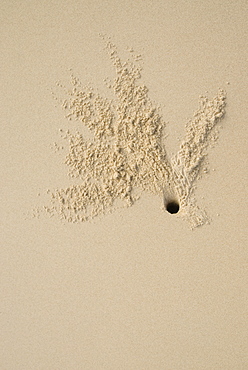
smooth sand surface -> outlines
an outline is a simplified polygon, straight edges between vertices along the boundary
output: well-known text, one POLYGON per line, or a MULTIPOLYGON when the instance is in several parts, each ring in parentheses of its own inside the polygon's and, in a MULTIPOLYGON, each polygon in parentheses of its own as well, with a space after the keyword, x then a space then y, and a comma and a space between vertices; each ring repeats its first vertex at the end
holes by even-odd
POLYGON ((247 148, 247 59, 247 1, 232 1, 147 1, 75 1, 19 1, 7 0, 0 3, 1 74, 0 81, 1 105, 0 254, 0 369, 5 370, 114 370, 118 369, 133 370, 248 370, 248 317, 247 148), (70 67, 82 81, 104 91, 103 78, 113 76, 113 71, 97 33, 107 33, 124 56, 128 46, 143 56, 142 80, 149 88, 151 98, 162 106, 164 120, 168 121, 166 147, 169 153, 176 153, 184 133, 184 124, 198 107, 198 96, 208 91, 210 99, 221 87, 227 91, 227 111, 217 145, 209 153, 210 172, 198 184, 196 194, 199 205, 205 208, 212 220, 210 224, 191 231, 183 220, 160 210, 161 200, 145 194, 133 207, 119 211, 90 223, 78 224, 61 223, 58 219, 43 215, 34 219, 30 210, 46 202, 46 190, 69 185, 67 170, 63 163, 63 150, 55 154, 50 145, 57 141, 59 128, 69 128, 61 107, 56 107, 50 91, 58 80, 68 84, 70 67))

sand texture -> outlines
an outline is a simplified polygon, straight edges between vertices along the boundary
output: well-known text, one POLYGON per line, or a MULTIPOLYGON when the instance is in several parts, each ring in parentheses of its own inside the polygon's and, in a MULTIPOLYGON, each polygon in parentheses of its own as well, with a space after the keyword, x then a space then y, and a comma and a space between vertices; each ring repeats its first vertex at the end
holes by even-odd
POLYGON ((247 33, 247 1, 147 1, 78 1, 74 0, 22 1, 8 0, 0 3, 1 75, 1 169, 0 190, 1 202, 0 225, 0 370, 117 370, 248 370, 248 275, 247 112, 247 33))
POLYGON ((163 200, 163 209, 170 210, 167 205, 176 204, 178 215, 185 218, 189 221, 192 228, 205 224, 208 220, 207 214, 195 205, 194 193, 196 183, 208 170, 206 163, 208 147, 218 139, 218 124, 225 114, 226 92, 221 89, 213 100, 200 96, 199 108, 186 125, 186 134, 176 155, 169 159, 163 143, 163 137, 166 125, 159 108, 150 100, 148 87, 140 83, 141 75, 141 67, 135 63, 137 57, 132 54, 132 60, 123 61, 119 58, 117 47, 107 38, 101 35, 116 73, 115 79, 110 83, 108 78, 108 88, 113 90, 114 100, 110 100, 94 92, 93 88, 81 84, 79 80, 72 75, 71 80, 72 88, 68 90, 64 89, 69 97, 62 100, 61 105, 67 111, 66 116, 71 122, 72 118, 82 124, 81 130, 73 134, 68 128, 66 133, 61 129, 62 137, 69 141, 69 152, 66 156, 65 163, 69 168, 69 177, 82 180, 79 184, 75 183, 64 189, 57 189, 51 193, 51 207, 44 206, 45 211, 51 215, 58 214, 62 220, 73 222, 86 221, 112 210, 116 204, 116 200, 120 200, 127 206, 132 206, 140 197, 136 193, 149 192, 160 196, 163 200), (86 126, 92 133, 92 140, 86 140, 82 132, 86 126))

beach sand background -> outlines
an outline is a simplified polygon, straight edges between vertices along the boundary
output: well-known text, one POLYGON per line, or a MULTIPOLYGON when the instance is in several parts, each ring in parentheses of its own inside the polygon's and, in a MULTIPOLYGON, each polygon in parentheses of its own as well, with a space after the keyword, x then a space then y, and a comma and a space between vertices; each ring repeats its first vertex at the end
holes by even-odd
POLYGON ((16 1, 1 1, 0 10, 1 68, 0 87, 1 100, 0 260, 0 368, 4 370, 72 369, 95 370, 101 369, 188 370, 244 370, 248 369, 248 292, 247 131, 247 59, 247 1, 164 1, 160 0, 124 1, 16 1), (217 145, 209 151, 210 172, 198 184, 196 194, 199 205, 207 210, 211 223, 192 231, 184 220, 160 210, 161 199, 146 194, 132 207, 120 210, 89 223, 71 224, 41 214, 40 218, 32 217, 32 209, 45 203, 46 190, 70 184, 63 161, 64 151, 55 152, 50 147, 58 138, 58 130, 69 128, 61 107, 56 107, 51 92, 58 80, 69 84, 69 67, 83 83, 90 83, 104 93, 103 78, 115 76, 99 35, 104 32, 116 44, 122 56, 130 46, 143 57, 142 81, 148 86, 150 97, 162 107, 163 117, 168 122, 166 148, 169 154, 177 152, 185 132, 184 125, 198 107, 198 97, 207 91, 211 99, 221 87, 227 91, 227 109, 217 145))

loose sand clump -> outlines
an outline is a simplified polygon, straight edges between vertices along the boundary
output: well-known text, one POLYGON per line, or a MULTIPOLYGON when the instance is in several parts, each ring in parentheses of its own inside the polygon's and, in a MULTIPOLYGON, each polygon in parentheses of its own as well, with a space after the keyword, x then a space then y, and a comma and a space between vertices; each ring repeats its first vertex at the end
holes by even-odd
POLYGON ((66 110, 68 118, 77 120, 92 133, 92 139, 86 139, 82 132, 72 133, 68 130, 64 138, 69 141, 69 152, 66 157, 65 162, 69 169, 69 177, 80 180, 80 184, 76 184, 64 189, 57 189, 51 193, 52 205, 44 208, 51 214, 58 213, 62 219, 73 222, 90 220, 94 217, 111 211, 121 202, 127 206, 131 206, 144 191, 159 195, 164 198, 164 204, 171 200, 176 200, 180 206, 179 214, 189 219, 191 226, 195 227, 206 222, 207 218, 204 212, 200 212, 195 203, 193 191, 197 180, 202 172, 208 146, 217 136, 216 124, 224 116, 225 98, 225 92, 220 89, 214 100, 201 97, 199 108, 190 122, 186 126, 186 136, 176 156, 169 160, 162 144, 163 132, 165 125, 160 109, 149 99, 147 87, 140 83, 141 73, 141 68, 136 64, 135 59, 123 62, 118 55, 116 48, 109 40, 105 40, 107 50, 116 72, 116 77, 110 86, 114 95, 113 101, 101 96, 91 88, 82 86, 76 77, 72 77, 72 87, 62 106, 66 110))

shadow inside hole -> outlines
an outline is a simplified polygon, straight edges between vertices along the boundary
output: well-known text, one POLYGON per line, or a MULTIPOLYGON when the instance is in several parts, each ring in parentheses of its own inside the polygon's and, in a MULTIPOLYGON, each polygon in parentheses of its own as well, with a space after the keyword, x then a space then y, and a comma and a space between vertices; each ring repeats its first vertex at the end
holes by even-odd
POLYGON ((175 201, 170 201, 172 202, 168 202, 166 206, 166 210, 171 214, 173 214, 178 213, 178 212, 180 208, 179 203, 175 201))

